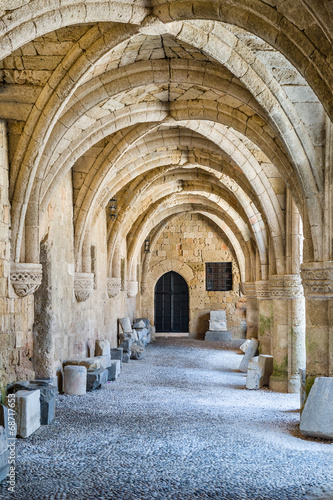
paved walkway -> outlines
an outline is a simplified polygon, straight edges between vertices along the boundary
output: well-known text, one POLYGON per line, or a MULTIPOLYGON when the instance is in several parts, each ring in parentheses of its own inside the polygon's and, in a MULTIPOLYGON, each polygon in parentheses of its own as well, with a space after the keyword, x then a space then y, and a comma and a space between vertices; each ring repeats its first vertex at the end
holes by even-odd
POLYGON ((291 500, 321 498, 333 498, 333 484, 333 444, 322 441, 302 438, 299 432, 299 396, 274 393, 268 390, 252 391, 245 390, 245 376, 236 371, 242 357, 233 350, 223 350, 214 343, 177 339, 168 340, 160 339, 147 348, 147 359, 126 364, 117 382, 109 383, 107 388, 80 397, 58 396, 56 420, 49 426, 43 426, 27 440, 17 440, 17 482, 15 495, 6 492, 6 482, 0 489, 0 498, 27 500, 43 499, 190 500, 199 499, 256 500, 291 500))

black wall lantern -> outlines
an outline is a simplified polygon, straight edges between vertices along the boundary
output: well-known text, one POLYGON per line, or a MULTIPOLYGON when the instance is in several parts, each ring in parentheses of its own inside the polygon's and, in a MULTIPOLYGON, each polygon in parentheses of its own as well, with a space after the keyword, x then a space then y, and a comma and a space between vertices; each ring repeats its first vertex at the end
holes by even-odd
POLYGON ((108 205, 108 214, 109 218, 114 220, 115 219, 117 218, 117 199, 118 198, 114 197, 110 199, 108 205))

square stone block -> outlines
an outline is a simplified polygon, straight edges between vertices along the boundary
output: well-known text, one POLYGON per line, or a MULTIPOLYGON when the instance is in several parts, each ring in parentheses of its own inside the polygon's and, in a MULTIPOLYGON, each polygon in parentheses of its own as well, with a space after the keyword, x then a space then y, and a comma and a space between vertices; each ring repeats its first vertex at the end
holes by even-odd
POLYGON ((246 373, 248 368, 248 365, 250 361, 257 353, 259 342, 255 339, 251 339, 250 343, 244 355, 240 364, 239 369, 241 372, 246 373))
POLYGON ((226 311, 224 310, 221 310, 217 311, 210 311, 210 320, 219 322, 220 321, 226 322, 227 320, 226 315, 226 311))
POLYGON ((123 352, 123 348, 119 347, 120 348, 112 348, 111 351, 111 360, 120 360, 120 366, 122 369, 122 362, 123 352))
POLYGON ((209 320, 209 330, 212 331, 227 331, 227 325, 226 321, 223 321, 209 320))
POLYGON ((263 366, 259 363, 256 361, 251 361, 248 365, 247 375, 246 382, 246 388, 252 390, 257 390, 261 388, 262 386, 263 370, 263 366))
POLYGON ((15 438, 17 434, 17 428, 16 421, 12 419, 14 418, 14 414, 11 413, 7 407, 1 404, 0 405, 0 425, 4 428, 6 432, 7 438, 15 438))
POLYGON ((128 317, 124 317, 126 318, 120 318, 119 321, 120 324, 123 332, 126 333, 130 333, 132 332, 132 328, 130 320, 128 317))
POLYGON ((20 437, 24 438, 28 437, 39 428, 41 424, 40 399, 40 390, 35 390, 31 391, 27 390, 21 390, 16 392, 15 405, 15 414, 17 426, 17 433, 20 437))
POLYGON ((205 340, 210 341, 220 341, 231 340, 232 336, 231 332, 225 331, 210 331, 210 330, 205 333, 205 340))
POLYGON ((108 381, 115 381, 118 377, 120 373, 120 365, 121 361, 119 360, 111 360, 111 362, 110 366, 107 367, 108 373, 108 381))
POLYGON ((100 363, 100 368, 105 369, 107 369, 108 366, 110 366, 111 358, 110 352, 108 355, 95 356, 94 359, 97 359, 100 363))
POLYGON ((130 351, 133 340, 131 339, 124 339, 120 347, 121 347, 125 350, 123 351, 130 351))
POLYGON ((332 440, 333 438, 333 423, 332 412, 333 390, 333 377, 318 377, 315 380, 304 406, 300 421, 300 430, 303 434, 308 436, 332 440))
POLYGON ((107 340, 96 340, 95 345, 95 356, 103 356, 107 355, 110 356, 110 342, 107 340))
POLYGON ((103 368, 100 369, 93 372, 87 372, 87 391, 91 391, 99 388, 106 383, 107 383, 108 379, 108 375, 109 373, 107 369, 101 369, 103 368))
POLYGON ((273 372, 273 356, 267 355, 261 355, 263 354, 259 355, 258 363, 262 366, 263 371, 262 372, 262 386, 269 386, 269 379, 273 372))
POLYGON ((40 390, 40 398, 41 420, 41 425, 47 425, 51 423, 54 418, 55 414, 55 405, 56 395, 58 391, 57 387, 49 384, 47 381, 39 380, 33 381, 24 381, 16 382, 10 389, 11 392, 16 392, 20 390, 26 390, 33 391, 37 389, 40 390))
POLYGON ((127 350, 123 352, 123 360, 122 358, 123 363, 128 363, 130 360, 130 351, 127 351, 127 350))

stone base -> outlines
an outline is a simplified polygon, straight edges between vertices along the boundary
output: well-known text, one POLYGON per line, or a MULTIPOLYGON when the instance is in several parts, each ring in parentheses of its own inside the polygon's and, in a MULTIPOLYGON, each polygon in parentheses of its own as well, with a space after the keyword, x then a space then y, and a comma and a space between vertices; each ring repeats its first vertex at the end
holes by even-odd
POLYGON ((101 369, 91 372, 87 372, 87 391, 91 391, 99 388, 106 383, 107 383, 108 379, 108 375, 109 373, 107 369, 101 369))
POLYGON ((24 438, 28 437, 40 427, 40 390, 29 391, 25 390, 20 391, 16 392, 15 405, 15 415, 17 426, 17 433, 20 437, 24 438))
POLYGON ((123 354, 123 360, 122 358, 123 363, 128 363, 130 360, 130 352, 128 351, 124 351, 123 354))
POLYGON ((272 375, 269 380, 269 387, 272 391, 284 393, 288 393, 288 380, 286 379, 282 379, 273 375, 272 375))
POLYGON ((212 331, 210 330, 205 333, 205 340, 210 341, 220 341, 231 340, 232 336, 231 332, 227 331, 212 331))
POLYGON ((108 373, 108 381, 115 381, 118 377, 120 373, 120 365, 121 361, 119 360, 111 360, 111 365, 107 367, 108 373))
POLYGON ((40 390, 40 399, 41 421, 41 425, 46 425, 50 424, 53 420, 55 415, 55 399, 58 392, 57 387, 50 385, 47 381, 39 380, 33 381, 24 381, 15 383, 10 389, 10 392, 16 392, 20 390, 27 390, 32 391, 38 389, 40 390))
POLYGON ((110 352, 111 352, 111 360, 120 360, 120 368, 122 368, 123 349, 124 348, 119 347, 120 348, 112 348, 110 352))
POLYGON ((318 438, 333 440, 333 426, 332 411, 333 389, 333 377, 320 377, 315 379, 314 383, 307 398, 301 417, 300 424, 300 431, 305 435, 318 438))

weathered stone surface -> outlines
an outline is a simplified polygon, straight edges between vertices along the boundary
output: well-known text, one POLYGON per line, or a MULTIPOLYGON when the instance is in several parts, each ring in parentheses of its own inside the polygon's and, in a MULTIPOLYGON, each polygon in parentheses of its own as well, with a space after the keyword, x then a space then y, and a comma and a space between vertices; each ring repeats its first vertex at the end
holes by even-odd
POLYGON ((111 360, 120 360, 120 368, 122 368, 122 363, 123 351, 124 351, 122 347, 117 347, 119 348, 112 348, 111 351, 111 360))
POLYGON ((4 480, 9 472, 9 464, 8 462, 10 450, 8 447, 8 445, 11 441, 8 442, 8 438, 7 433, 4 427, 0 425, 0 482, 4 480))
POLYGON ((123 348, 124 351, 129 351, 131 348, 131 344, 132 346, 133 340, 131 339, 124 339, 120 347, 123 348))
POLYGON ((22 390, 17 392, 16 391, 15 404, 15 415, 17 426, 17 432, 18 436, 24 438, 28 437, 39 428, 41 424, 40 401, 40 391, 38 390, 32 391, 22 390))
POLYGON ((231 332, 225 331, 207 331, 205 334, 205 340, 210 341, 216 341, 231 340, 232 337, 231 332))
POLYGON ((130 320, 128 317, 124 317, 119 319, 119 322, 124 333, 132 333, 132 328, 130 320))
POLYGON ((329 439, 333 439, 333 417, 332 412, 333 390, 333 377, 318 377, 315 380, 304 406, 300 421, 300 431, 305 435, 320 438, 329 439))
POLYGON ((107 369, 105 369, 101 368, 101 369, 91 372, 87 372, 87 391, 91 391, 99 388, 106 383, 107 383, 109 373, 107 369))
POLYGON ((248 365, 251 359, 252 358, 256 355, 259 343, 256 339, 251 339, 250 343, 246 351, 240 364, 239 369, 242 372, 246 373, 247 371, 248 365))
POLYGON ((263 370, 263 366, 257 361, 250 361, 248 365, 247 375, 246 382, 246 387, 247 389, 256 390, 261 388, 262 386, 263 370))
POLYGON ((261 382, 262 386, 269 386, 269 379, 273 372, 273 356, 260 354, 258 359, 258 363, 262 366, 263 369, 262 380, 261 382))
POLYGON ((305 402, 306 396, 306 369, 301 369, 299 370, 300 382, 300 407, 302 408, 305 402))
POLYGON ((56 395, 58 391, 57 387, 51 385, 47 381, 37 380, 33 381, 24 381, 18 382, 11 386, 9 392, 16 392, 20 390, 26 390, 33 391, 37 389, 40 390, 40 396, 41 418, 41 425, 47 425, 51 423, 54 418, 55 414, 55 405, 56 395))
POLYGON ((130 360, 130 351, 125 351, 125 349, 123 353, 123 357, 122 359, 123 363, 128 363, 130 360))
POLYGON ((110 342, 107 340, 96 340, 95 347, 95 356, 100 356, 109 355, 110 357, 110 342))
POLYGON ((146 352, 144 347, 135 343, 133 343, 131 347, 131 353, 130 357, 135 360, 144 359, 146 355, 146 352))
MULTIPOLYGON (((95 359, 100 362, 100 367, 104 369, 106 369, 109 365, 110 367, 111 358, 110 353, 107 355, 99 356, 95 356, 94 360, 95 359)), ((90 369, 89 371, 91 371, 90 369)))
POLYGON ((113 381, 117 379, 120 373, 121 368, 120 365, 121 361, 119 360, 111 360, 111 362, 110 366, 107 367, 108 373, 108 381, 113 381))
POLYGON ((242 352, 245 353, 250 343, 250 339, 248 339, 240 346, 240 350, 244 351, 242 352))
POLYGON ((136 320, 133 325, 133 328, 138 329, 142 329, 146 328, 146 324, 143 320, 139 319, 141 320, 136 320))
POLYGON ((86 393, 87 381, 87 369, 85 366, 77 365, 68 365, 64 367, 63 375, 64 379, 63 385, 64 383, 64 393, 70 395, 83 395, 86 393))
POLYGON ((12 438, 16 436, 17 434, 17 425, 12 412, 9 412, 9 409, 5 406, 1 404, 0 405, 0 426, 4 427, 6 434, 8 438, 12 438))
POLYGON ((63 367, 70 365, 73 366, 77 365, 78 366, 82 366, 86 367, 87 371, 93 371, 97 370, 101 368, 101 360, 98 358, 94 357, 92 358, 71 359, 70 359, 63 362, 63 367))

